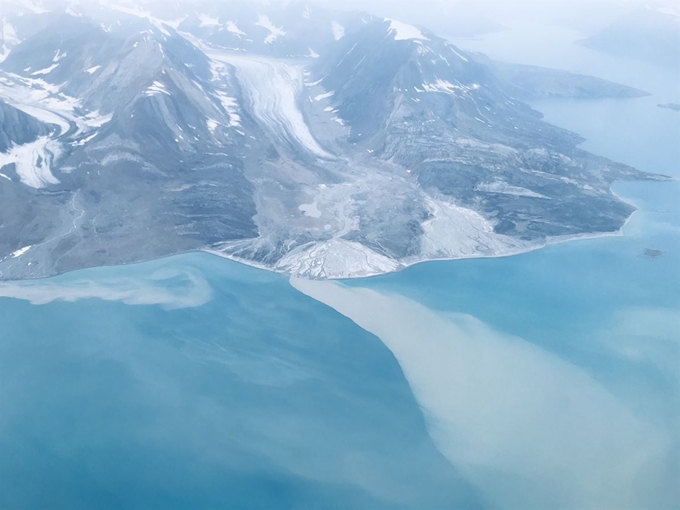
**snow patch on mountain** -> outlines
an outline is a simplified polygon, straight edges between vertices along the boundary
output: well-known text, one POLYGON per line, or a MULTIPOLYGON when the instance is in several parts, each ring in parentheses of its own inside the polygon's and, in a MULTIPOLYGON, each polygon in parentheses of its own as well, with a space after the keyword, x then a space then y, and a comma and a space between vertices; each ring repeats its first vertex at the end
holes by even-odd
POLYGON ((53 63, 57 63, 67 57, 67 53, 61 53, 61 50, 58 49, 53 59, 53 63))
MULTIPOLYGON (((98 134, 98 132, 97 131, 77 141, 72 143, 72 145, 78 147, 86 145, 88 143, 95 138, 98 134)), ((62 167, 62 171, 64 170, 62 167)))
POLYGON ((148 96, 152 96, 158 94, 164 94, 169 96, 171 95, 168 91, 163 83, 159 81, 154 81, 152 85, 148 87, 145 93, 148 96))
POLYGON ((32 76, 45 75, 49 74, 50 73, 55 69, 57 68, 59 64, 53 64, 53 65, 43 69, 31 73, 32 76))
POLYGON ((18 258, 20 257, 27 252, 33 247, 31 246, 27 246, 15 251, 8 256, 11 258, 18 258))
POLYGON ((447 47, 458 57, 465 62, 469 62, 468 58, 467 58, 459 53, 457 49, 453 44, 449 43, 447 43, 447 47))
POLYGON ((221 25, 219 19, 210 16, 205 14, 199 14, 200 28, 207 28, 218 27, 221 25))
POLYGON ((417 27, 392 19, 384 20, 390 22, 389 33, 394 34, 394 40, 428 40, 417 27))
POLYGON ((223 107, 229 116, 230 122, 230 126, 235 127, 239 127, 241 124, 241 118, 238 113, 238 103, 236 99, 228 95, 224 92, 220 91, 216 91, 215 94, 218 98, 223 107))
POLYGON ((211 133, 215 133, 216 130, 219 125, 218 121, 215 120, 215 119, 209 118, 206 121, 206 125, 210 131, 211 133))
POLYGON ((239 27, 232 21, 227 21, 226 24, 226 30, 231 33, 239 37, 247 35, 246 34, 246 33, 239 29, 239 27))
POLYGON ((267 44, 271 44, 278 38, 286 35, 287 33, 283 28, 277 27, 272 23, 268 16, 261 15, 255 25, 262 27, 266 29, 270 32, 264 41, 267 44))
POLYGON ((331 97, 334 96, 334 92, 332 91, 324 93, 318 95, 314 97, 314 100, 318 102, 331 97))
POLYGON ((90 128, 99 128, 111 121, 113 117, 113 114, 103 115, 97 110, 89 113, 83 117, 84 125, 90 128))
POLYGON ((336 21, 332 21, 331 24, 331 29, 335 40, 337 41, 341 39, 345 36, 345 28, 336 21))
POLYGON ((423 84, 423 90, 415 89, 418 92, 426 91, 427 92, 439 92, 443 93, 454 94, 457 92, 467 92, 481 88, 478 84, 467 85, 459 84, 454 84, 446 80, 438 79, 435 82, 423 84))

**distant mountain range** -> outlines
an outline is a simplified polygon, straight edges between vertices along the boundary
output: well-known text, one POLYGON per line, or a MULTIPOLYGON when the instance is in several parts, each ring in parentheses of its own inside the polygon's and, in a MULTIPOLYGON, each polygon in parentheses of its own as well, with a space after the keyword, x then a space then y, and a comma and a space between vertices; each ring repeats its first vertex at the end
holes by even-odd
POLYGON ((88 266, 129 263, 192 250, 206 250, 280 272, 315 278, 357 277, 391 271, 422 260, 504 255, 542 246, 553 238, 617 231, 634 209, 609 192, 613 180, 653 177, 582 151, 579 136, 548 124, 521 100, 536 97, 638 97, 642 92, 602 80, 536 68, 504 65, 463 51, 424 28, 360 13, 338 13, 299 3, 282 8, 194 3, 51 3, 47 10, 39 2, 4 0, 1 25, 0 102, 0 279, 38 277, 88 266))
POLYGON ((618 56, 640 60, 680 70, 680 7, 669 4, 668 6, 650 5, 643 6, 616 21, 611 25, 603 30, 579 42, 590 48, 618 56))

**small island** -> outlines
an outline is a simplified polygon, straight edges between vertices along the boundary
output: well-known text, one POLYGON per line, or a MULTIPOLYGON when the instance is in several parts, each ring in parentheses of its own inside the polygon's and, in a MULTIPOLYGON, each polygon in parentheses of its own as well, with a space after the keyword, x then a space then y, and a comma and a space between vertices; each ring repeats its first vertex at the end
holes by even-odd
POLYGON ((643 255, 644 256, 648 258, 656 258, 660 257, 664 255, 664 251, 656 249, 650 249, 648 248, 644 250, 643 255))
POLYGON ((680 104, 674 103, 666 103, 664 104, 658 104, 657 106, 660 108, 669 109, 675 111, 680 112, 680 104))

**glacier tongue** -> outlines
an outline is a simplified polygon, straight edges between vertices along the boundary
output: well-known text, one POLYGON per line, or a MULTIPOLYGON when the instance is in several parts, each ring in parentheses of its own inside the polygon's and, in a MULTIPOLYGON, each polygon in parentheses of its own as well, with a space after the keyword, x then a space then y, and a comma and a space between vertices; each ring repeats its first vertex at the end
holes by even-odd
POLYGON ((233 66, 237 69, 237 76, 246 92, 254 116, 278 139, 286 143, 298 146, 315 156, 326 159, 336 159, 333 155, 321 147, 312 134, 298 105, 298 98, 304 84, 302 67, 287 62, 254 55, 241 55, 213 50, 206 53, 216 62, 233 66))
POLYGON ((51 167, 53 160, 59 156, 60 152, 59 143, 49 137, 42 137, 35 141, 30 143, 12 147, 7 153, 0 153, 0 168, 10 164, 15 164, 15 169, 16 173, 20 178, 22 183, 37 189, 56 184, 60 182, 51 172, 51 167))

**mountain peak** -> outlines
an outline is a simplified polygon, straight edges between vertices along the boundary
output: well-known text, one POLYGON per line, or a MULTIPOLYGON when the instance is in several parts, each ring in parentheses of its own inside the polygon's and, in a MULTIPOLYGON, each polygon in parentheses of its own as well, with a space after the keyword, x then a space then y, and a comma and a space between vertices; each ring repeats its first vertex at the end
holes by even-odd
POLYGON ((633 210, 608 191, 612 180, 642 176, 636 170, 595 157, 577 148, 580 138, 546 123, 516 96, 519 80, 510 83, 493 63, 460 49, 425 29, 360 13, 340 13, 297 5, 276 8, 195 4, 194 9, 181 11, 173 5, 148 3, 141 7, 119 3, 80 5, 77 17, 58 12, 8 16, 17 38, 0 68, 0 98, 34 120, 9 112, 5 148, 0 186, 11 186, 12 197, 34 197, 21 212, 42 227, 46 240, 27 239, 10 201, 0 207, 14 229, 0 253, 31 245, 30 257, 40 257, 41 264, 0 266, 4 278, 23 268, 40 275, 82 266, 104 257, 107 263, 120 263, 201 248, 279 271, 315 278, 361 276, 394 270, 421 260, 512 253, 543 245, 548 237, 617 230, 633 210), (65 239, 78 249, 64 251, 48 239, 65 239), (33 127, 22 133, 15 125, 21 122, 33 127))

